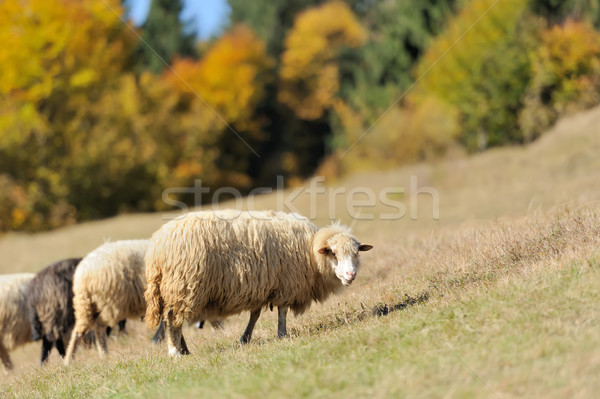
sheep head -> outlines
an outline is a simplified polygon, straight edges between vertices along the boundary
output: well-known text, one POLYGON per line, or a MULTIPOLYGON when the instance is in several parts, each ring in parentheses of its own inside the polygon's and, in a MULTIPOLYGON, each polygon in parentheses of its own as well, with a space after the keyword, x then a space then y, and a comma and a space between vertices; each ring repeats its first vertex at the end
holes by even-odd
POLYGON ((363 251, 367 251, 373 248, 370 244, 360 244, 352 234, 349 228, 336 225, 319 230, 315 237, 314 248, 321 258, 319 263, 328 265, 345 287, 352 284, 360 267, 360 261, 359 252, 363 251))

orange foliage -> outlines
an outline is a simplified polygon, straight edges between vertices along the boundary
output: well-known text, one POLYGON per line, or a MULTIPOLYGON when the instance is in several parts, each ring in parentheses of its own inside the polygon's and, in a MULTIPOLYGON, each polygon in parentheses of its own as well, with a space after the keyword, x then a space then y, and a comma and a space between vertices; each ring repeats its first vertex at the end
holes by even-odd
POLYGON ((174 62, 172 71, 167 72, 166 79, 181 91, 190 93, 195 92, 208 104, 213 108, 229 123, 236 123, 240 129, 245 130, 249 127, 251 117, 256 106, 263 97, 264 89, 265 71, 273 66, 273 60, 267 56, 264 42, 257 38, 253 31, 240 24, 224 35, 211 47, 203 58, 198 62, 188 59, 181 59, 174 62))
MULTIPOLYGON (((542 44, 537 52, 533 65, 534 73, 538 85, 557 85, 556 90, 558 97, 554 100, 565 103, 582 92, 591 91, 597 92, 599 82, 597 78, 600 74, 600 33, 587 24, 568 21, 562 26, 555 26, 542 35, 542 44), (590 82, 591 77, 596 77, 594 86, 590 82)), ((558 106, 566 106, 566 103, 558 106)))
POLYGON ((348 6, 340 1, 335 1, 316 7, 312 8, 298 15, 291 31, 285 41, 285 50, 282 56, 282 64, 280 72, 281 86, 277 99, 291 108, 299 118, 310 120, 320 118, 325 111, 333 105, 335 96, 339 88, 339 74, 335 59, 336 52, 341 46, 356 47, 362 44, 366 38, 366 33, 348 6))

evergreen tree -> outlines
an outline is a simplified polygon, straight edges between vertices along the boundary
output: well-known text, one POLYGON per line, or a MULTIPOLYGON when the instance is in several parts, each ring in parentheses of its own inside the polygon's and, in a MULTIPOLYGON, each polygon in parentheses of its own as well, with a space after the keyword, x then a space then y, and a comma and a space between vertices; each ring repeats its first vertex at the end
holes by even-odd
POLYGON ((340 96, 354 108, 367 117, 367 123, 372 123, 403 93, 414 83, 413 68, 433 38, 442 31, 448 18, 453 15, 460 6, 460 0, 424 0, 420 1, 390 0, 383 2, 375 2, 371 0, 345 0, 351 5, 366 29, 369 31, 370 39, 366 45, 346 52, 340 60, 340 68, 342 76, 342 87, 340 96))
POLYGON ((243 0, 227 0, 231 8, 231 13, 230 17, 232 24, 243 23, 247 25, 257 32, 258 36, 267 43, 267 49, 269 54, 277 58, 283 49, 283 41, 288 31, 293 25, 296 15, 300 12, 308 8, 327 2, 327 0, 297 0, 293 1, 285 0, 255 0, 251 1, 243 0))
POLYGON ((142 27, 142 38, 135 52, 137 67, 138 71, 147 70, 159 74, 165 67, 165 62, 170 63, 175 55, 182 57, 195 57, 195 32, 188 28, 187 24, 180 20, 180 15, 183 7, 181 0, 152 0, 148 16, 142 27))

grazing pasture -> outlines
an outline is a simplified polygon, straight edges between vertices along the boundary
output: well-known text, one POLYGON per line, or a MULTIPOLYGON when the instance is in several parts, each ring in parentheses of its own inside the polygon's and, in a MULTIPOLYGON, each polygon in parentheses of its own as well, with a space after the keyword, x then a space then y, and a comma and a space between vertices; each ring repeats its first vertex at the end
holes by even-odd
MULTIPOLYGON (((110 336, 111 354, 104 360, 82 347, 76 363, 66 368, 54 352, 45 367, 39 368, 39 346, 29 344, 10 353, 16 370, 0 382, 1 397, 282 397, 344 396, 349 397, 511 397, 592 398, 600 389, 600 167, 600 108, 565 119, 539 140, 525 147, 496 149, 470 157, 455 156, 435 164, 421 164, 385 172, 364 172, 336 182, 326 182, 333 188, 369 187, 378 194, 385 187, 403 187, 405 192, 389 195, 406 206, 406 215, 398 220, 380 220, 381 214, 391 212, 385 205, 356 209, 360 217, 372 216, 370 221, 351 218, 345 205, 346 195, 316 197, 316 208, 311 208, 310 196, 300 195, 292 202, 299 212, 313 219, 318 227, 328 223, 331 212, 374 249, 362 255, 362 267, 351 287, 297 318, 288 318, 288 338, 276 339, 277 312, 266 311, 258 321, 250 345, 240 346, 238 339, 247 321, 247 313, 225 319, 223 329, 183 327, 191 355, 171 360, 163 347, 149 344, 153 332, 140 322, 128 322, 126 335, 110 336), (439 220, 433 217, 435 197, 411 189, 411 176, 415 176, 419 188, 434 187, 439 194, 439 220)), ((132 214, 32 235, 10 234, 0 237, 0 273, 35 272, 54 260, 84 255, 107 239, 147 238, 174 214, 132 214)), ((277 209, 278 192, 254 198, 254 209, 277 209)), ((222 208, 235 206, 231 201, 222 208)))

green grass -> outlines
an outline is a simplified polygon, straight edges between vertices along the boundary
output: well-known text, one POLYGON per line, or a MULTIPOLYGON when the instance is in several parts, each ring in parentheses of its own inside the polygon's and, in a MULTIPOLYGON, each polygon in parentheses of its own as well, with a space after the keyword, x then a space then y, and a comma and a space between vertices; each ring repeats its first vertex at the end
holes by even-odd
POLYGON ((525 279, 506 278, 489 287, 453 293, 380 317, 373 316, 359 322, 328 329, 323 332, 281 340, 270 340, 243 348, 227 340, 217 339, 197 347, 194 355, 178 360, 167 359, 163 350, 146 350, 138 357, 121 360, 116 355, 106 363, 97 362, 37 371, 9 387, 3 384, 0 393, 9 397, 157 397, 225 397, 229 398, 248 397, 278 398, 283 397, 474 397, 593 397, 600 388, 600 337, 598 333, 600 310, 600 254, 584 259, 553 262, 538 268, 525 279))

